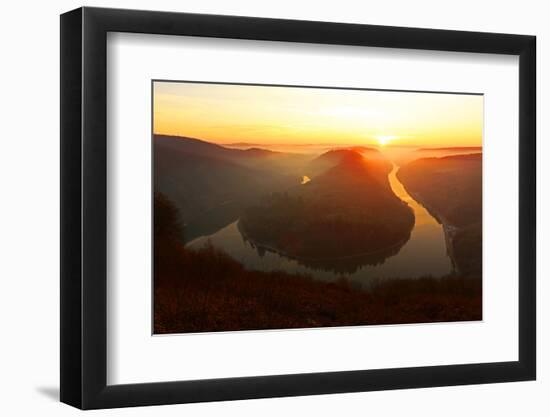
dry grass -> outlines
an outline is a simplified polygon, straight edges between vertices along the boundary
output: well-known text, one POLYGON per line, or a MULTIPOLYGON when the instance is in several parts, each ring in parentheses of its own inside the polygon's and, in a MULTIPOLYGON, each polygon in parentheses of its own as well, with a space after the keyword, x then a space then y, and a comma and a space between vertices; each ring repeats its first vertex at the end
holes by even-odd
POLYGON ((164 248, 163 255, 157 257, 155 271, 155 333, 173 333, 339 326, 481 320, 481 280, 447 277, 442 279, 424 278, 413 280, 398 280, 384 281, 368 291, 354 288, 345 278, 336 283, 319 282, 307 277, 278 272, 269 273, 245 270, 240 264, 213 248, 207 248, 198 252, 187 251, 180 247, 164 248))

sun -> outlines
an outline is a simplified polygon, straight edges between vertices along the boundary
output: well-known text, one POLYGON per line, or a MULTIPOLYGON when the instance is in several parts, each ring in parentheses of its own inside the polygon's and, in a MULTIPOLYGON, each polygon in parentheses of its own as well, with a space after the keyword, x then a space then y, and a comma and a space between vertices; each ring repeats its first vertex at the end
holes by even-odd
POLYGON ((378 135, 380 136, 375 136, 375 138, 380 146, 384 146, 388 144, 391 141, 397 138, 397 136, 385 135, 378 135))

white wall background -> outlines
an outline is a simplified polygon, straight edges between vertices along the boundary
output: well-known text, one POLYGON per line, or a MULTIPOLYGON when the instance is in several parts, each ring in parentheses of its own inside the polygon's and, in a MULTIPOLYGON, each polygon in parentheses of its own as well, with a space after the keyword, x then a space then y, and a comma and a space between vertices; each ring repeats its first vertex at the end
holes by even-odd
MULTIPOLYGON (((2 88, 0 92, 1 119, 0 186, 2 197, 0 208, 0 322, 2 333, 0 348, 0 410, 3 415, 75 415, 78 411, 57 402, 58 391, 59 227, 58 215, 59 207, 59 14, 82 5, 79 1, 61 0, 54 3, 33 1, 3 4, 0 27, 2 88)), ((545 77, 550 59, 550 27, 547 23, 548 11, 543 1, 527 0, 511 2, 466 0, 450 2, 424 0, 375 2, 343 0, 336 2, 285 0, 263 2, 251 0, 151 1, 140 0, 108 1, 88 1, 86 5, 190 12, 243 15, 390 25, 533 34, 538 36, 539 238, 539 259, 538 308, 539 352, 538 381, 534 382, 276 399, 99 411, 93 415, 161 416, 186 414, 195 416, 318 415, 399 415, 416 416, 515 415, 544 416, 550 414, 550 404, 546 396, 550 389, 550 363, 548 359, 550 331, 545 319, 550 316, 550 286, 546 278, 550 273, 550 265, 544 258, 550 249, 550 221, 539 213, 550 211, 550 193, 545 185, 550 178, 550 164, 542 165, 550 156, 550 147, 541 139, 550 134, 550 124, 544 119, 550 94, 550 84, 545 77)))

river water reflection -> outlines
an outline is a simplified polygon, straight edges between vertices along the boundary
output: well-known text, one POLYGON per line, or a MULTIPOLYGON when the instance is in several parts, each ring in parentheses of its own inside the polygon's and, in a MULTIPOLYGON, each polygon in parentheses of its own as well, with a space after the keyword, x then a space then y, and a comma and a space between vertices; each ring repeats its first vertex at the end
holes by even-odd
POLYGON ((310 275, 316 279, 328 281, 333 281, 345 276, 350 280, 366 287, 372 280, 398 278, 417 278, 423 276, 439 277, 449 273, 453 270, 452 262, 447 252, 445 237, 442 225, 421 205, 410 196, 398 179, 396 175, 398 168, 395 164, 388 178, 393 192, 413 209, 415 217, 415 223, 409 240, 396 254, 386 259, 382 264, 374 265, 365 265, 355 269, 354 273, 345 273, 313 268, 302 264, 298 261, 279 254, 255 247, 252 243, 246 240, 239 231, 238 222, 234 222, 211 235, 198 238, 188 243, 187 248, 199 248, 210 243, 244 265, 248 270, 273 271, 283 271, 294 273, 310 275))

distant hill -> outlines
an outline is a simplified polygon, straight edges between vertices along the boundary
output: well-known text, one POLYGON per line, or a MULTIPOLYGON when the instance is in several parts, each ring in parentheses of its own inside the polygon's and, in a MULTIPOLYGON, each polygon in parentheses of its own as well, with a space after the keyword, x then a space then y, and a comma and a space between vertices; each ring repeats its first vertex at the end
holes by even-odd
POLYGON ((337 165, 341 163, 344 159, 353 159, 362 158, 361 155, 356 152, 347 150, 339 149, 331 150, 324 153, 313 160, 308 168, 316 169, 318 171, 322 171, 337 165))
POLYGON ((466 147, 462 146, 463 147, 445 147, 423 148, 412 149, 408 152, 402 152, 396 159, 396 163, 401 166, 409 163, 415 160, 423 158, 438 158, 455 155, 472 154, 482 153, 482 147, 478 146, 470 146, 466 147))
POLYGON ((161 135, 154 135, 154 146, 161 146, 164 148, 168 148, 174 151, 182 151, 191 154, 196 154, 210 156, 210 157, 214 156, 230 158, 239 154, 240 150, 229 149, 222 146, 198 139, 189 137, 161 135))
POLYGON ((205 156, 211 158, 216 158, 236 162, 246 156, 246 152, 239 149, 231 149, 212 143, 195 138, 175 136, 159 135, 154 135, 154 146, 164 149, 169 149, 174 152, 183 152, 190 155, 196 155, 205 156))
POLYGON ((223 145, 223 146, 230 147, 240 147, 245 148, 256 147, 260 147, 261 145, 255 143, 243 142, 236 142, 232 143, 228 143, 223 145))
POLYGON ((391 170, 391 165, 377 149, 360 147, 358 151, 356 148, 335 149, 324 153, 310 162, 305 169, 305 173, 308 177, 313 178, 321 174, 331 168, 341 164, 349 164, 353 162, 361 161, 361 165, 367 163, 374 168, 376 168, 384 181, 387 181, 386 176, 391 170))
POLYGON ((376 154, 380 154, 380 153, 378 149, 374 147, 362 146, 351 146, 347 147, 335 147, 331 149, 328 150, 328 152, 333 151, 354 151, 360 153, 376 154))
POLYGON ((462 146, 464 147, 444 147, 424 148, 420 148, 416 150, 416 152, 420 152, 441 151, 446 151, 463 152, 467 151, 468 152, 481 152, 482 148, 481 146, 472 146, 466 147, 462 146))
POLYGON ((195 138, 175 136, 155 135, 154 140, 155 145, 163 148, 170 149, 175 152, 184 152, 188 154, 199 155, 208 157, 221 159, 245 166, 257 168, 261 170, 284 170, 288 174, 299 174, 300 169, 310 158, 301 154, 295 154, 272 151, 255 147, 249 148, 244 150, 229 148, 195 138))
POLYGON ((260 148, 253 147, 244 150, 246 156, 262 157, 266 158, 271 157, 278 156, 282 153, 273 151, 260 148))

